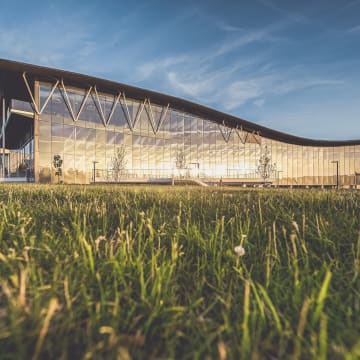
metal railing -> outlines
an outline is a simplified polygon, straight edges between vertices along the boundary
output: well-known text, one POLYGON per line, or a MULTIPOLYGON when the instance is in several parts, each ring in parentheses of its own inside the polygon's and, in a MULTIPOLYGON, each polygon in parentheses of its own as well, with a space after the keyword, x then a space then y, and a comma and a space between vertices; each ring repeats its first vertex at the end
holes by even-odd
POLYGON ((127 170, 123 170, 103 169, 93 168, 91 172, 92 174, 92 180, 98 181, 115 182, 130 179, 153 179, 176 178, 193 178, 210 179, 214 178, 233 179, 261 179, 261 178, 254 169, 250 170, 228 169, 225 171, 217 173, 211 169, 180 169, 157 169, 151 168, 147 169, 141 168, 136 168, 127 170))

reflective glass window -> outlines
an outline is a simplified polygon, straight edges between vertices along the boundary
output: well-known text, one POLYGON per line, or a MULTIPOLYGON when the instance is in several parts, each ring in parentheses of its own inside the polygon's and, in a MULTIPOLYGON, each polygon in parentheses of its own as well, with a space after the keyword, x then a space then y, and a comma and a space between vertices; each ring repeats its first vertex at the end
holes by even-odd
MULTIPOLYGON (((40 108, 41 110, 42 108, 49 96, 51 92, 51 86, 40 84, 39 89, 40 108)), ((51 102, 49 101, 43 112, 43 114, 51 114, 51 102)))
POLYGON ((82 111, 80 114, 79 118, 86 121, 87 126, 92 127, 96 124, 102 124, 103 126, 103 122, 100 116, 97 108, 94 101, 94 94, 91 94, 87 99, 82 111))

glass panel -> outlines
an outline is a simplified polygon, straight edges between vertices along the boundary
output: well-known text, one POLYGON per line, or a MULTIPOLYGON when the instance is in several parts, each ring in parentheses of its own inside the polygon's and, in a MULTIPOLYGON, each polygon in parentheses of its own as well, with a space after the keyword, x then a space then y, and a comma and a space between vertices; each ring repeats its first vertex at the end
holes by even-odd
POLYGON ((66 153, 68 155, 73 155, 74 153, 74 136, 75 128, 72 126, 68 125, 64 125, 63 129, 64 145, 64 153, 66 153))
POLYGON ((64 125, 63 128, 63 135, 65 139, 68 139, 73 140, 74 138, 74 130, 75 130, 74 126, 66 125, 64 125))
POLYGON ((86 91, 81 89, 76 89, 68 88, 66 87, 67 92, 71 108, 72 108, 75 117, 78 115, 81 105, 86 95, 86 91))
POLYGON ((39 122, 39 139, 42 140, 50 140, 51 138, 51 126, 49 123, 45 122, 39 122))
POLYGON ((94 95, 92 94, 88 97, 80 116, 79 114, 79 119, 86 121, 87 128, 88 127, 94 127, 96 123, 97 124, 102 124, 103 126, 103 122, 100 116, 97 108, 94 102, 94 95))
POLYGON ((141 131, 141 118, 140 114, 146 118, 146 114, 144 114, 142 104, 139 102, 131 101, 127 100, 128 108, 130 117, 130 121, 134 129, 138 130, 136 131, 141 131))
POLYGON ((52 123, 51 128, 51 133, 52 137, 64 138, 63 137, 63 125, 61 124, 56 123, 52 123))
POLYGON ((60 91, 58 87, 54 92, 52 98, 51 103, 51 107, 52 121, 61 122, 62 122, 64 117, 71 119, 72 118, 68 108, 60 91))
POLYGON ((126 118, 126 114, 124 113, 124 109, 121 105, 120 102, 118 102, 114 111, 110 124, 115 127, 118 128, 125 128, 123 127, 129 128, 126 118))
POLYGON ((47 153, 51 152, 51 141, 49 140, 39 140, 39 153, 47 153))
MULTIPOLYGON (((104 111, 105 120, 108 121, 109 119, 110 114, 114 103, 116 99, 116 96, 112 96, 108 95, 104 97, 104 107, 103 111, 104 111)), ((111 123, 112 119, 110 119, 110 123, 109 124, 111 123)))
MULTIPOLYGON (((51 87, 47 85, 40 84, 39 89, 40 104, 40 108, 39 111, 42 108, 49 96, 51 92, 51 87)), ((47 114, 51 114, 51 103, 49 100, 49 102, 44 110, 44 113, 47 114)))
MULTIPOLYGON (((162 122, 159 128, 159 132, 162 133, 168 132, 170 129, 170 125, 171 111, 172 110, 168 109, 163 117, 163 118, 162 122)), ((165 111, 165 110, 166 109, 162 110, 165 111)))

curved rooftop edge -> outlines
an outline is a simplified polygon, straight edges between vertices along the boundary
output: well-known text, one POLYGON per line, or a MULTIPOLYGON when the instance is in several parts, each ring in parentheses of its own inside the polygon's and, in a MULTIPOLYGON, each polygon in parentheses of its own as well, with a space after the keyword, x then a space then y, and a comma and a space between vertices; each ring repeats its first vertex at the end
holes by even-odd
POLYGON ((163 106, 167 106, 169 104, 172 109, 181 111, 198 116, 205 119, 234 128, 239 127, 248 132, 258 132, 260 136, 271 139, 291 144, 307 146, 335 146, 360 145, 360 140, 319 140, 300 137, 275 130, 254 123, 244 119, 186 100, 154 91, 141 88, 120 83, 83 74, 52 68, 9 60, 4 59, 0 59, 0 71, 4 71, 16 73, 21 73, 26 72, 28 76, 45 81, 53 81, 57 79, 61 79, 68 85, 84 87, 92 86, 96 84, 98 91, 115 94, 120 91, 125 92, 126 96, 138 100, 143 100, 148 97, 152 103, 163 106))

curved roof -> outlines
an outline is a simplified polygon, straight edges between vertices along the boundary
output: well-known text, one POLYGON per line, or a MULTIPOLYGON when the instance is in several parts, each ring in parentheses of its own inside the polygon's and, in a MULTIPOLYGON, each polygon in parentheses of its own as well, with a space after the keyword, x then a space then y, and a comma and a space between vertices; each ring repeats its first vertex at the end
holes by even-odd
MULTIPOLYGON (((308 146, 333 146, 360 145, 360 140, 344 140, 340 141, 322 140, 318 140, 299 137, 275 130, 256 124, 242 118, 236 117, 196 103, 172 96, 116 82, 82 74, 61 70, 2 59, 0 59, 0 69, 5 77, 11 73, 10 77, 12 81, 20 80, 22 73, 25 71, 30 78, 46 81, 53 81, 56 79, 62 79, 68 85, 83 87, 89 87, 95 85, 99 91, 116 94, 120 91, 125 92, 127 97, 139 100, 150 99, 152 103, 163 106, 169 105, 173 109, 196 115, 202 118, 206 119, 235 128, 240 126, 244 130, 250 132, 257 132, 263 137, 292 144, 308 146)), ((21 91, 20 89, 23 84, 19 87, 13 85, 13 91, 21 91)))

